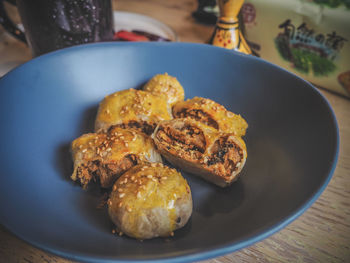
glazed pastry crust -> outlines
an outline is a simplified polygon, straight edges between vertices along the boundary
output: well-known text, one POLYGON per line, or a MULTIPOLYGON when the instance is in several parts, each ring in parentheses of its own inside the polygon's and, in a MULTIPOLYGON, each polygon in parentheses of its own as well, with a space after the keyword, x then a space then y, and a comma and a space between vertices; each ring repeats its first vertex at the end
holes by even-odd
POLYGON ((143 88, 143 90, 150 92, 155 95, 163 97, 167 101, 170 106, 172 106, 176 103, 184 100, 184 89, 176 78, 165 73, 166 74, 160 74, 156 75, 147 82, 143 88))
POLYGON ((174 118, 191 118, 195 120, 199 121, 218 130, 222 132, 228 133, 232 133, 235 135, 240 137, 245 135, 248 125, 246 121, 240 116, 242 115, 235 114, 229 111, 223 106, 209 99, 198 97, 194 97, 193 99, 189 99, 185 101, 175 104, 173 108, 173 114, 174 118))
POLYGON ((159 152, 173 165, 198 176, 219 186, 224 187, 229 185, 237 179, 246 162, 247 154, 245 143, 241 138, 231 133, 222 133, 213 128, 193 120, 189 118, 185 119, 179 119, 160 122, 152 136, 159 152))
POLYGON ((145 161, 150 162, 161 162, 161 158, 155 149, 154 144, 150 138, 142 133, 135 130, 128 130, 117 127, 113 127, 106 133, 91 133, 85 134, 74 140, 71 145, 72 154, 74 165, 74 169, 71 178, 74 181, 78 181, 85 189, 91 181, 98 181, 103 188, 108 188, 112 186, 115 181, 121 174, 137 164, 145 161))
POLYGON ((114 223, 119 231, 137 239, 148 239, 156 237, 165 237, 173 235, 173 231, 182 227, 187 223, 192 213, 192 198, 190 189, 185 179, 176 170, 163 165, 159 163, 147 164, 137 165, 120 177, 114 185, 108 202, 108 212, 111 219, 114 223))
POLYGON ((139 130, 147 134, 151 134, 159 121, 172 119, 171 109, 166 100, 163 98, 146 91, 131 89, 116 92, 105 97, 103 101, 100 103, 95 123, 95 131, 107 131, 112 126, 119 126, 123 128, 131 128, 139 130))

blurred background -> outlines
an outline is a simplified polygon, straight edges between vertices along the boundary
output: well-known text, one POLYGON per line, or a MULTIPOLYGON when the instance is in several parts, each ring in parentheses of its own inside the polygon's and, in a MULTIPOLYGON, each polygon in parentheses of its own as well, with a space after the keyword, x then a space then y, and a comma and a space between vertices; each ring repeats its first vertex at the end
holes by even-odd
MULTIPOLYGON (((350 0, 246 0, 241 8, 238 0, 233 1, 222 1, 227 5, 238 5, 240 12, 238 16, 239 20, 239 28, 247 41, 253 55, 258 56, 282 67, 294 73, 320 87, 332 91, 339 95, 349 97, 350 93, 350 0)), ((111 0, 114 13, 114 41, 175 41, 201 43, 210 43, 232 49, 229 43, 236 37, 231 35, 232 31, 226 29, 218 32, 215 24, 220 13, 216 0, 166 0, 111 0), (217 40, 210 38, 216 34, 217 40)), ((0 26, 0 76, 17 66, 32 58, 29 47, 5 31, 4 27, 0 26)), ((21 28, 21 21, 16 7, 8 3, 3 1, 6 11, 14 22, 21 28)))

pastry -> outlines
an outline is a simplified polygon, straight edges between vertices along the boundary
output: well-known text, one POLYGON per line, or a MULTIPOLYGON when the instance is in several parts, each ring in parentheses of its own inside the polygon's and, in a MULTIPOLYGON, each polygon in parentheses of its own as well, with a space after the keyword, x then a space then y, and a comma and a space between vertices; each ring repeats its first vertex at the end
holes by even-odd
POLYGON ((229 111, 223 106, 217 103, 212 100, 205 98, 197 97, 192 98, 185 101, 175 104, 173 108, 173 114, 174 118, 184 118, 188 117, 201 122, 218 130, 223 132, 236 134, 234 135, 238 136, 244 136, 246 132, 248 125, 246 121, 239 115, 233 113, 229 111))
POLYGON ((143 162, 162 162, 161 157, 155 150, 153 142, 149 137, 138 131, 134 130, 128 130, 118 127, 113 127, 106 133, 91 133, 85 134, 74 140, 71 146, 74 165, 74 169, 71 178, 74 181, 78 181, 85 189, 91 181, 98 182, 104 188, 110 188, 118 177, 127 170, 136 165, 143 162))
POLYGON ((119 232, 138 239, 148 239, 156 237, 165 237, 174 235, 173 231, 182 227, 187 223, 192 213, 192 200, 191 191, 186 181, 179 172, 159 163, 137 165, 125 173, 118 179, 114 185, 108 201, 108 212, 112 221, 116 226, 119 232))
POLYGON ((95 131, 107 131, 112 126, 118 126, 124 128, 131 128, 139 130, 147 134, 151 134, 159 121, 164 120, 168 120, 172 118, 171 110, 170 107, 165 99, 145 91, 132 89, 124 90, 106 96, 99 106, 97 116, 95 122, 95 131))
POLYGON ((143 88, 143 90, 150 92, 155 95, 158 96, 164 97, 165 101, 166 99, 168 103, 171 107, 172 106, 176 103, 184 100, 184 89, 176 78, 165 73, 166 74, 159 74, 150 79, 143 88))
POLYGON ((210 182, 222 187, 228 186, 237 179, 246 161, 247 155, 246 147, 242 138, 232 133, 223 133, 211 127, 189 118, 180 118, 167 121, 163 121, 159 123, 152 136, 159 152, 164 157, 175 166, 183 170, 199 176, 210 182))

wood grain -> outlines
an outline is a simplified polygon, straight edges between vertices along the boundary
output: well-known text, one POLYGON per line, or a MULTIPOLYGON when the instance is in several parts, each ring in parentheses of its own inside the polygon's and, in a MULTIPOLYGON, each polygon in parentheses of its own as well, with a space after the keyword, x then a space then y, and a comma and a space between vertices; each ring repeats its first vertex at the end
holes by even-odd
MULTIPOLYGON (((316 202, 300 217, 282 230, 266 239, 240 251, 210 260, 202 261, 208 263, 245 262, 350 262, 350 100, 338 96, 321 89, 322 94, 327 98, 333 108, 338 121, 340 136, 340 149, 338 163, 334 175, 327 188, 316 202)), ((196 0, 118 0, 113 2, 115 9, 136 12, 149 15, 169 25, 178 33, 181 41, 205 43, 212 33, 213 27, 197 24, 190 15, 196 8, 196 0)), ((50 262, 67 263, 72 261, 55 256, 35 248, 14 236, 2 227, 0 227, 0 262, 50 262)), ((18 56, 18 60, 23 61, 28 60, 28 50, 21 45, 20 49, 25 51, 23 56, 18 56)), ((2 59, 0 50, 0 64, 9 62, 2 59)), ((0 44, 3 36, 0 30, 0 44)))

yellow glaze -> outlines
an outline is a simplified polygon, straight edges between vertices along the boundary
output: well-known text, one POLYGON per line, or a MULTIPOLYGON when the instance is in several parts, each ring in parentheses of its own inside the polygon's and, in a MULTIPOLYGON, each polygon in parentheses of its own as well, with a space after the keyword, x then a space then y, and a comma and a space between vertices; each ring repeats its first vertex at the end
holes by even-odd
POLYGON ((108 133, 91 133, 85 134, 74 140, 71 146, 74 164, 74 171, 71 178, 75 181, 77 178, 76 172, 79 165, 91 161, 100 160, 106 163, 116 163, 121 160, 126 156, 130 154, 134 154, 139 161, 151 161, 155 158, 155 161, 160 161, 160 158, 156 159, 154 155, 154 145, 152 140, 147 136, 140 132, 132 130, 128 130, 117 127, 113 127, 108 133))
MULTIPOLYGON (((175 118, 179 118, 182 111, 196 110, 200 110, 204 112, 212 119, 217 123, 217 127, 219 131, 227 133, 232 133, 235 135, 240 137, 245 135, 248 125, 246 121, 239 114, 235 114, 229 111, 223 106, 209 99, 198 97, 194 97, 193 99, 189 99, 185 101, 177 103, 173 108, 173 114, 175 118)), ((189 116, 184 116, 187 117, 193 117, 189 116)), ((196 119, 200 122, 201 120, 196 119)))
POLYGON ((111 94, 105 97, 103 101, 100 103, 95 123, 95 130, 97 131, 101 129, 106 131, 111 126, 117 124, 126 124, 133 121, 138 122, 146 122, 152 125, 157 123, 162 120, 172 119, 171 110, 167 103, 167 101, 163 98, 146 91, 132 89, 128 89, 111 94))
POLYGON ((165 235, 170 235, 176 228, 176 223, 177 213, 175 207, 175 203, 186 195, 191 200, 191 192, 186 180, 182 176, 176 169, 170 168, 160 163, 153 163, 151 164, 141 164, 134 167, 125 173, 118 179, 113 187, 108 204, 110 214, 116 214, 116 209, 125 210, 127 214, 123 214, 123 218, 124 224, 121 230, 128 235, 139 239, 143 239, 143 234, 139 232, 139 219, 147 216, 145 212, 155 208, 168 211, 167 215, 168 217, 166 221, 170 222, 165 235))
POLYGON ((176 78, 165 73, 166 74, 159 74, 150 79, 143 88, 143 90, 150 92, 155 95, 164 97, 172 107, 175 103, 185 100, 184 99, 184 89, 176 78))

